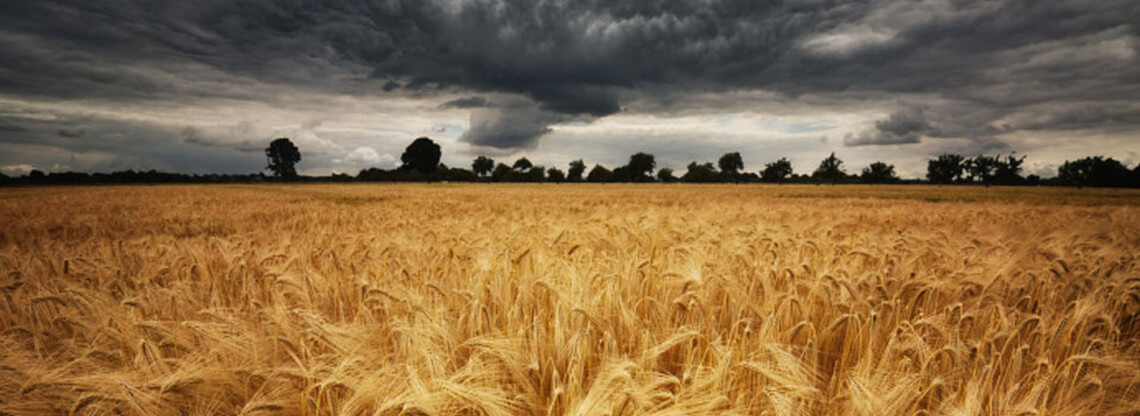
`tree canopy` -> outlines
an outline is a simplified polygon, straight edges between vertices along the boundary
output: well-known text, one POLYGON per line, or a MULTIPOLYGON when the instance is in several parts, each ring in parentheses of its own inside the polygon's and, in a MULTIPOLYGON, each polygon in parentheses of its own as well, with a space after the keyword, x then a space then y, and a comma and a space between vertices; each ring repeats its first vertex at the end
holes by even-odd
POLYGON ((277 138, 271 142, 269 146, 265 151, 268 161, 268 166, 265 168, 272 171, 275 176, 289 180, 296 178, 297 176, 295 165, 301 161, 301 155, 298 148, 287 138, 277 138))

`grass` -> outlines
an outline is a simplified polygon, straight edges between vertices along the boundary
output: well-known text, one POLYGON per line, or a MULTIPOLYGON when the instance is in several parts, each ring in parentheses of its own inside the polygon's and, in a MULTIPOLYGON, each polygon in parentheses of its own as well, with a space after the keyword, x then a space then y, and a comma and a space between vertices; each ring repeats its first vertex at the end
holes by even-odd
POLYGON ((1136 255, 1140 242, 1140 194, 1129 190, 888 186, 484 185, 312 185, 99 187, 0 190, 0 414, 271 415, 1128 415, 1140 413, 1140 283, 1136 255))

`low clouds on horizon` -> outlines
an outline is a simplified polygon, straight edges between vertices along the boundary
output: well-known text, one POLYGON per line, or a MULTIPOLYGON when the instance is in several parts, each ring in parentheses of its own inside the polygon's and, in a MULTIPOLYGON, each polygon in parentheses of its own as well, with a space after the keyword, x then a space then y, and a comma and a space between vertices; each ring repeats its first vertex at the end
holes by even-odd
POLYGON ((751 149, 758 160, 788 156, 806 161, 835 150, 851 155, 850 167, 878 159, 902 164, 899 171, 915 174, 921 161, 935 152, 1022 152, 1040 160, 1038 168, 1093 153, 1132 159, 1140 149, 1140 72, 1138 66, 1140 3, 1133 1, 789 1, 765 3, 737 0, 647 2, 642 0, 517 2, 500 0, 406 0, 321 2, 260 0, 244 2, 19 2, 0 6, 0 149, 0 166, 51 166, 83 170, 140 167, 190 171, 251 171, 261 168, 257 148, 276 134, 293 136, 307 156, 301 166, 307 173, 355 169, 373 162, 387 166, 414 136, 429 135, 445 144, 445 163, 466 165, 473 154, 525 155, 562 165, 577 152, 616 164, 633 142, 666 160, 710 159, 712 149, 751 149))

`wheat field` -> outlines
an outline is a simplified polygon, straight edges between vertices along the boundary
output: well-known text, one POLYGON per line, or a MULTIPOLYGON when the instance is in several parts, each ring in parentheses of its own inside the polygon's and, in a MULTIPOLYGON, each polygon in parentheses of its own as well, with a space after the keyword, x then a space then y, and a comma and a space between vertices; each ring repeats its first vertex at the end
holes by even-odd
POLYGON ((529 415, 620 416, 649 415, 1140 415, 1140 192, 1124 191, 948 187, 581 185, 360 185, 161 186, 0 189, 0 415, 529 415))

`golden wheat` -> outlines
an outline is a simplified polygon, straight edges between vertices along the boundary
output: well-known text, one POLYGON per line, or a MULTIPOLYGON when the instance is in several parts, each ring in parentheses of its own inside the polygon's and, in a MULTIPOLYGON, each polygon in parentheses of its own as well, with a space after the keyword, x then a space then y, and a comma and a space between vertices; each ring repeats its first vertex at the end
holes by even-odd
POLYGON ((1122 415, 1140 413, 1140 269, 1140 193, 1125 191, 891 187, 434 185, 96 187, 0 190, 0 414, 165 415, 811 415, 1122 415))

